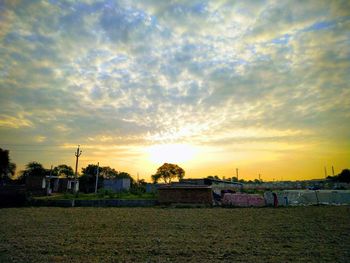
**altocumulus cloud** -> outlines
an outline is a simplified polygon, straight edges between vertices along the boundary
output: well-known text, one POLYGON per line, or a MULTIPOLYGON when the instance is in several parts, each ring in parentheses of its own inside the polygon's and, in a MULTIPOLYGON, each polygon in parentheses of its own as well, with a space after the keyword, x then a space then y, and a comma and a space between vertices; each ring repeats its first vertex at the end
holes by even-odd
POLYGON ((247 1, 53 1, 3 1, 0 5, 1 36, 0 49, 0 132, 3 142, 29 142, 40 136, 38 142, 63 143, 88 143, 142 145, 158 142, 177 142, 190 141, 197 144, 236 143, 240 141, 268 141, 333 140, 342 141, 349 138, 350 120, 350 66, 350 7, 348 1, 247 1))

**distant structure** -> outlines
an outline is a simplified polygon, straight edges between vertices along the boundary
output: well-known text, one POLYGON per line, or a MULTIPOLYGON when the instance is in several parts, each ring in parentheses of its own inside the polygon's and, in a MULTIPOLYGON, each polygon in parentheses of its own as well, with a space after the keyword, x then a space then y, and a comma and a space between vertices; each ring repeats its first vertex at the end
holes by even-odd
POLYGON ((195 178, 196 179, 181 179, 179 183, 181 184, 196 185, 202 185, 211 186, 213 192, 217 194, 221 194, 221 191, 224 190, 240 191, 243 187, 243 184, 238 182, 234 182, 225 180, 214 179, 208 178, 203 178, 199 179, 195 178))
POLYGON ((209 205, 209 206, 213 205, 214 201, 211 186, 203 185, 190 185, 179 184, 175 185, 164 185, 158 188, 158 202, 161 204, 178 204, 185 203, 209 205))
POLYGON ((130 178, 120 178, 116 179, 104 179, 103 182, 103 188, 111 190, 115 192, 129 191, 130 189, 131 182, 130 178))
POLYGON ((51 195, 52 193, 56 193, 73 192, 74 190, 74 186, 76 183, 74 178, 64 178, 57 176, 48 175, 44 176, 40 176, 34 175, 35 176, 30 176, 26 178, 25 182, 26 190, 30 192, 34 195, 51 195))

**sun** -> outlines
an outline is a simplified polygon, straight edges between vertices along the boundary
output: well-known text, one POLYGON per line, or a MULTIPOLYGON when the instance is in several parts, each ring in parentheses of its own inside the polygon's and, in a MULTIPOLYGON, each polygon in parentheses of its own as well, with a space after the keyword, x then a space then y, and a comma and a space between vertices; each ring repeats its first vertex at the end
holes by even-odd
POLYGON ((149 156, 151 161, 158 164, 169 162, 167 163, 181 163, 192 160, 196 154, 196 148, 193 146, 185 144, 157 144, 159 145, 154 145, 149 147, 147 150, 149 156))

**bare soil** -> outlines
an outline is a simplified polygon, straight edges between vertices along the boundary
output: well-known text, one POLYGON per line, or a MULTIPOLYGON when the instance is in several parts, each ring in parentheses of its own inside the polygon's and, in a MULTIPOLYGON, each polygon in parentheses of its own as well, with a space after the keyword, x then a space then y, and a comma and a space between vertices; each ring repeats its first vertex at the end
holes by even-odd
POLYGON ((350 262, 350 206, 332 207, 312 207, 277 208, 238 208, 234 209, 212 208, 43 208, 12 208, 0 209, 0 262, 329 262, 350 262))

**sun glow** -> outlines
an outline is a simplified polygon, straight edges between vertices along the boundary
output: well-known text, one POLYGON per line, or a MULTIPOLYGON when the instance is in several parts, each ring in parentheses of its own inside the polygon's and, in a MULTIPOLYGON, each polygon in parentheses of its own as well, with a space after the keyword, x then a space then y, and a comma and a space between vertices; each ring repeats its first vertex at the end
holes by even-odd
POLYGON ((170 163, 180 163, 188 161, 192 159, 193 159, 196 154, 197 151, 195 147, 190 145, 184 144, 158 144, 160 145, 155 145, 148 148, 147 150, 150 160, 155 163, 159 164, 167 162, 170 163))

